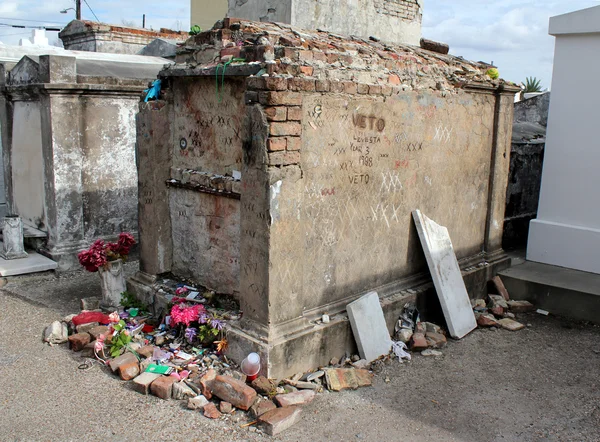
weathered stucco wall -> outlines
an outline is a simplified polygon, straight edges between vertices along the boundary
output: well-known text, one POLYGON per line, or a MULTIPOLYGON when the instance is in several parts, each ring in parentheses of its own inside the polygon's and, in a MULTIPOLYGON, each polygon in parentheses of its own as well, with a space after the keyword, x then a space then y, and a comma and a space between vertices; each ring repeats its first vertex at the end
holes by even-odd
POLYGON ((44 167, 42 153, 42 143, 40 105, 40 101, 19 101, 14 103, 13 130, 12 137, 13 141, 12 158, 13 167, 12 178, 12 191, 13 201, 12 210, 22 218, 24 222, 46 231, 46 219, 44 182, 41 178, 44 174, 44 167))
POLYGON ((242 167, 242 124, 245 114, 245 105, 243 99, 245 87, 244 81, 226 81, 223 90, 216 93, 214 78, 192 79, 184 78, 175 80, 173 87, 174 101, 174 138, 172 158, 173 178, 182 178, 183 184, 200 184, 200 177, 214 183, 199 191, 189 188, 171 187, 169 197, 173 242, 179 246, 173 248, 173 272, 179 275, 189 277, 209 288, 231 294, 239 292, 239 261, 240 207, 239 195, 235 198, 228 192, 226 196, 218 194, 218 186, 231 182, 234 172, 239 173, 242 167), (179 175, 185 170, 185 178, 179 175))
POLYGON ((435 94, 405 93, 385 102, 368 98, 351 98, 316 95, 304 98, 300 166, 303 178, 292 183, 285 179, 271 184, 271 288, 272 322, 279 323, 300 316, 305 311, 353 297, 357 294, 426 270, 419 244, 412 228, 411 210, 419 209, 448 228, 459 259, 482 252, 485 238, 488 200, 494 97, 487 95, 464 95, 445 99, 435 94))

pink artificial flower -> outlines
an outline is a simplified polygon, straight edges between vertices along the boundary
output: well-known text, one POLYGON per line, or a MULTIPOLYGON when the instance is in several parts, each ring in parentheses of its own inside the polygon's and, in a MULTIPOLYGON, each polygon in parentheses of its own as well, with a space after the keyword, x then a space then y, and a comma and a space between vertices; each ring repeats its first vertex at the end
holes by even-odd
POLYGON ((123 334, 126 336, 129 336, 130 334, 131 333, 127 330, 123 330, 123 334))
POLYGON ((117 323, 120 321, 120 317, 118 312, 116 311, 109 315, 109 321, 112 323, 117 323))
POLYGON ((96 342, 94 346, 96 352, 98 352, 102 351, 104 347, 105 335, 102 334, 97 337, 96 342))
POLYGON ((180 287, 176 289, 176 295, 182 295, 188 292, 188 289, 184 287, 180 287))
POLYGON ((191 322, 197 321, 199 317, 200 313, 204 312, 205 310, 203 306, 199 304, 193 306, 189 306, 185 304, 179 304, 173 306, 171 312, 171 320, 173 325, 182 324, 189 326, 191 322))

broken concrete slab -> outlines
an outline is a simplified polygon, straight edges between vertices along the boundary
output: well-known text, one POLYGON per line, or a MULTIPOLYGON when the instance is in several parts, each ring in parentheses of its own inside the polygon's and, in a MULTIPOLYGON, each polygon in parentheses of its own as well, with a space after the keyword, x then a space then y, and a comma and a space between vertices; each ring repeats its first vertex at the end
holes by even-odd
POLYGON ((470 301, 455 253, 447 229, 439 225, 424 215, 418 209, 413 212, 413 217, 433 280, 448 327, 451 336, 460 339, 477 327, 477 325, 470 301))
POLYGON ((279 408, 267 412, 258 418, 258 425, 269 435, 274 436, 286 430, 295 424, 299 420, 301 413, 301 408, 294 406, 279 408))
POLYGON ((361 358, 370 362, 380 357, 389 353, 391 348, 391 339, 386 324, 378 294, 375 292, 371 292, 348 304, 346 308, 353 332, 361 358))
POLYGON ((330 390, 335 391, 339 391, 347 389, 356 389, 360 387, 368 386, 372 385, 373 374, 366 370, 362 369, 340 369, 329 369, 325 370, 325 375, 327 384, 330 390))

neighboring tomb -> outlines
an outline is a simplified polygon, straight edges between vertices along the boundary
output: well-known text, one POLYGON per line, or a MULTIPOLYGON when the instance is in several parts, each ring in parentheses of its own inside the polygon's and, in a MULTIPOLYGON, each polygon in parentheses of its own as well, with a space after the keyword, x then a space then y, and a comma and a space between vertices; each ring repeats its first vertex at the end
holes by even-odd
POLYGON ((345 307, 366 292, 378 291, 389 328, 393 326, 406 300, 414 296, 407 289, 431 287, 431 280, 411 216, 412 209, 420 209, 448 228, 470 295, 481 295, 490 276, 509 263, 501 247, 510 147, 514 94, 519 88, 501 81, 491 81, 479 64, 413 47, 386 44, 274 24, 225 19, 222 26, 189 39, 177 56, 179 63, 161 71, 165 93, 152 107, 141 106, 138 122, 138 155, 141 271, 130 283, 130 287, 148 300, 158 295, 152 283, 158 275, 170 272, 221 293, 232 293, 240 300, 243 319, 228 330, 229 355, 238 361, 251 351, 260 352, 268 377, 280 377, 326 364, 333 357, 356 350, 345 307), (317 321, 326 312, 332 318, 328 324, 317 321))
POLYGON ((140 96, 150 81, 168 61, 161 58, 50 50, 54 55, 26 55, 9 71, 0 64, 0 127, 8 208, 8 212, 21 217, 28 231, 34 232, 41 252, 58 262, 60 270, 78 269, 77 253, 98 238, 112 240, 122 231, 137 233, 137 173, 135 163, 135 120, 140 96))

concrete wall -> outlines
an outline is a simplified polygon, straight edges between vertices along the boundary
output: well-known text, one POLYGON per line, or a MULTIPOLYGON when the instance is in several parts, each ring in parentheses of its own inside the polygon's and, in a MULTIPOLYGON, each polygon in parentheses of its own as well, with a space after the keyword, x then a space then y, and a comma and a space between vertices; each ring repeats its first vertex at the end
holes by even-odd
POLYGON ((19 101, 14 104, 14 119, 12 136, 13 140, 12 159, 13 168, 12 179, 12 185, 13 199, 12 210, 22 218, 24 222, 45 231, 47 229, 44 182, 44 168, 42 150, 40 101, 19 101))
POLYGON ((600 59, 589 55, 600 51, 600 33, 586 34, 571 33, 557 35, 547 137, 538 218, 531 223, 527 254, 529 260, 591 272, 600 273, 600 206, 590 199, 590 194, 600 187, 600 176, 597 170, 600 159, 597 137, 597 110, 600 94, 596 89, 590 88, 584 93, 573 93, 573 85, 588 83, 590 76, 600 72, 600 59))
POLYGON ((533 123, 545 127, 547 126, 551 92, 546 92, 544 93, 515 103, 514 118, 515 123, 524 122, 533 123))
POLYGON ((344 35, 355 35, 365 38, 375 36, 385 41, 415 45, 419 45, 421 34, 421 26, 423 7, 423 0, 329 0, 316 2, 312 0, 286 0, 282 1, 268 0, 229 0, 229 7, 228 16, 253 20, 288 23, 306 29, 322 29, 344 35))
POLYGON ((218 20, 222 20, 227 14, 228 8, 228 0, 191 0, 191 17, 190 26, 199 25, 204 30, 210 29, 218 20))

